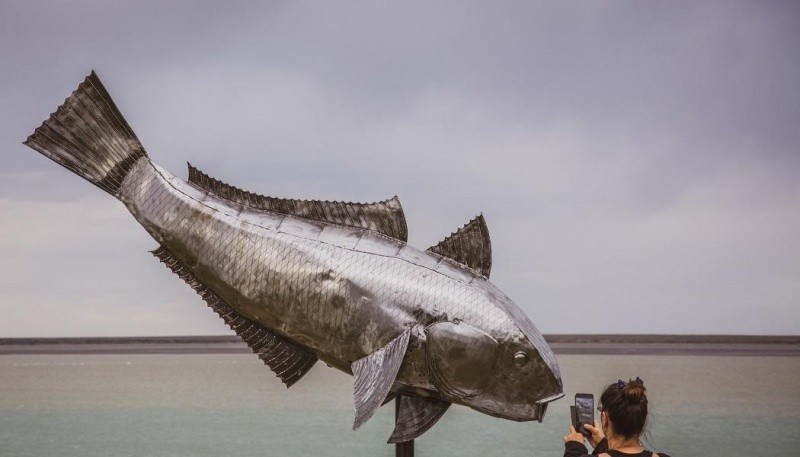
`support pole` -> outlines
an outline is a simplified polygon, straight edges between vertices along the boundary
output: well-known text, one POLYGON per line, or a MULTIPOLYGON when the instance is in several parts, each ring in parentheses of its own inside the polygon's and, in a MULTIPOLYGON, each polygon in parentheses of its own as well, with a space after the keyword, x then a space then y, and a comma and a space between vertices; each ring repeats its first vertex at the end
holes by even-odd
MULTIPOLYGON (((395 456, 398 457, 414 457, 414 440, 404 442, 398 443, 397 442, 395 456)), ((395 399, 395 420, 396 422, 399 415, 401 395, 398 394, 395 399)))

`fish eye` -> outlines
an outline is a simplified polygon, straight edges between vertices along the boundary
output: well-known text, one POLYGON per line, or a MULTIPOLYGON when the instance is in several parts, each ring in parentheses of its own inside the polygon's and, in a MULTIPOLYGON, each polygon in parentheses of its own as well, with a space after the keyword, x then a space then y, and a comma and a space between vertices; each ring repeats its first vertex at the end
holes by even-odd
POLYGON ((513 359, 516 366, 521 367, 527 364, 528 360, 528 358, 527 354, 523 351, 519 351, 514 354, 514 355, 513 359))

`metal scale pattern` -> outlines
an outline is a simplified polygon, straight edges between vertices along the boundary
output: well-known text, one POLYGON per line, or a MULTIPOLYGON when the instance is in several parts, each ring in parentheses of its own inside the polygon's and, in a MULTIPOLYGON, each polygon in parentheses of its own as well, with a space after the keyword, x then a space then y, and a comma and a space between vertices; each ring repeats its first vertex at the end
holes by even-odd
POLYGON ((482 327, 499 327, 513 332, 516 328, 506 312, 490 302, 482 290, 470 286, 470 281, 483 282, 481 277, 441 256, 416 249, 404 243, 366 230, 316 222, 292 216, 231 207, 223 200, 204 192, 169 174, 145 159, 132 169, 122 187, 122 199, 144 227, 184 265, 189 265, 199 280, 208 285, 241 314, 285 334, 294 341, 308 346, 340 365, 349 364, 378 350, 417 321, 416 314, 445 315, 482 327))
POLYGON ((276 375, 289 388, 309 371, 318 359, 312 351, 298 346, 274 333, 269 331, 257 323, 240 315, 223 301, 207 286, 195 278, 191 271, 174 258, 167 249, 161 247, 151 252, 156 257, 197 292, 214 312, 223 319, 228 326, 237 333, 251 349, 276 375))
POLYGON ((189 181, 181 180, 153 163, 93 72, 25 143, 121 200, 160 245, 154 254, 199 293, 204 300, 288 386, 298 381, 318 359, 354 375, 355 429, 372 416, 387 396, 401 395, 400 412, 392 441, 412 440, 430 428, 453 402, 491 415, 514 420, 541 420, 548 402, 563 396, 558 363, 549 347, 526 315, 487 279, 491 268, 491 246, 485 221, 481 215, 429 250, 421 250, 406 244, 407 227, 397 198, 371 204, 281 199, 254 194, 216 180, 190 165, 189 181))

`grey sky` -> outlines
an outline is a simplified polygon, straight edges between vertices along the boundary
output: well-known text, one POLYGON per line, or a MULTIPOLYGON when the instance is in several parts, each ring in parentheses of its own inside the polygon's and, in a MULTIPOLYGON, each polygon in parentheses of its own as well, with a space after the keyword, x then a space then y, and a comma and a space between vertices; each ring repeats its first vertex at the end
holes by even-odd
POLYGON ((412 244, 422 248, 434 244, 481 211, 487 217, 494 248, 493 281, 512 297, 544 332, 800 334, 800 8, 796 2, 398 2, 46 2, 0 1, 0 253, 0 337, 108 335, 213 334, 228 330, 194 293, 146 252, 156 245, 117 201, 20 144, 94 67, 155 161, 182 177, 188 160, 211 175, 256 192, 278 196, 369 201, 399 195, 404 205, 412 244))

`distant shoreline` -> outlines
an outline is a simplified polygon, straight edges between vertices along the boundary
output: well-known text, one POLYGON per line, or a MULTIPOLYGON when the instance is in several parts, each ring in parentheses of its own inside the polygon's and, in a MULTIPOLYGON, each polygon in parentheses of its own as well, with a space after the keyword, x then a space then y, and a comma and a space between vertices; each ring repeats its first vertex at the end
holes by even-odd
MULTIPOLYGON (((731 356, 800 356, 800 336, 744 335, 686 335, 552 334, 544 336, 556 354, 652 355, 708 355, 731 356)), ((249 349, 234 335, 213 335, 209 336, 104 337, 36 338, 0 338, 0 355, 27 354, 207 354, 231 354, 250 353, 249 349)))

